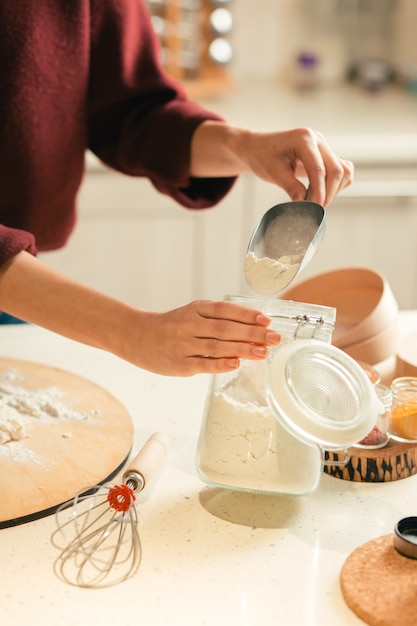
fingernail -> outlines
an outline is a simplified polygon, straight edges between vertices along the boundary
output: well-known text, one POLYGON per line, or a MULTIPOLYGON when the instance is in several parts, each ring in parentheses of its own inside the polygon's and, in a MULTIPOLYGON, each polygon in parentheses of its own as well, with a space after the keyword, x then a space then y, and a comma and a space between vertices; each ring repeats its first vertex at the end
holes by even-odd
POLYGON ((252 349, 252 353, 256 356, 261 357, 265 357, 267 353, 267 348, 263 346, 254 346, 252 349))
POLYGON ((279 343, 281 339, 281 335, 275 331, 271 331, 273 330, 267 332, 266 336, 266 340, 268 344, 270 344, 275 345, 279 343))
POLYGON ((261 325, 265 326, 268 325, 271 321, 269 317, 262 313, 259 313, 256 318, 256 322, 261 325))

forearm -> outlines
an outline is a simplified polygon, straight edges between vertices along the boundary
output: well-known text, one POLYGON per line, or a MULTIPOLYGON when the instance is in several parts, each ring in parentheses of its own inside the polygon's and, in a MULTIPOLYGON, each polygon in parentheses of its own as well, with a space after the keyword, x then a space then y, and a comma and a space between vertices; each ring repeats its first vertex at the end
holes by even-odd
POLYGON ((131 317, 131 307, 88 287, 84 286, 53 270, 28 253, 22 251, 0 270, 0 309, 24 320, 38 325, 77 341, 121 355, 125 349, 122 344, 124 333, 120 330, 126 326, 126 318, 131 317))
POLYGON ((238 141, 244 146, 246 136, 251 135, 250 131, 248 131, 231 126, 222 122, 208 120, 199 125, 194 134, 191 146, 191 175, 197 177, 229 177, 236 176, 249 171, 247 164, 238 157, 239 152, 238 141))
POLYGON ((0 268, 0 309, 74 340, 108 351, 140 367, 160 374, 173 375, 190 375, 201 372, 214 373, 233 370, 238 367, 240 357, 256 360, 265 358, 269 346, 278 344, 280 336, 268 328, 270 320, 262 312, 229 302, 196 301, 167 313, 154 313, 135 308, 75 282, 51 269, 26 252, 20 252, 7 264, 0 268))

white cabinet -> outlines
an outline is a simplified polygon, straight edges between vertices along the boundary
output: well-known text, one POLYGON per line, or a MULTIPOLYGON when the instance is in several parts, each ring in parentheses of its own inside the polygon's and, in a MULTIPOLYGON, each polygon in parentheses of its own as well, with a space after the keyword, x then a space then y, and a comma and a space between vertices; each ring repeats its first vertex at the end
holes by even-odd
POLYGON ((254 178, 250 176, 242 176, 227 197, 215 208, 208 211, 202 216, 199 241, 203 242, 203 250, 199 250, 202 260, 202 279, 195 292, 197 298, 222 299, 225 294, 236 295, 244 294, 247 289, 243 273, 244 259, 253 225, 252 209, 253 205, 253 186, 254 178))
POLYGON ((222 298, 225 293, 240 291, 243 267, 241 221, 244 180, 238 182, 231 192, 216 208, 196 211, 185 209, 168 197, 157 192, 147 180, 128 177, 100 168, 93 168, 88 173, 80 191, 78 221, 74 232, 65 248, 56 252, 43 253, 42 260, 49 265, 86 284, 132 304, 150 310, 165 310, 179 306, 197 298, 222 298))

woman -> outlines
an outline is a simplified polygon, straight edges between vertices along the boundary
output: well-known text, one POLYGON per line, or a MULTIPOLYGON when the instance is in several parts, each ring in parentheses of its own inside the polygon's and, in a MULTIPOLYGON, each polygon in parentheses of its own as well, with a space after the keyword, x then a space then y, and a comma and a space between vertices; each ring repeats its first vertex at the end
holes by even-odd
POLYGON ((229 302, 196 301, 164 314, 139 310, 75 282, 47 268, 34 254, 64 246, 74 226, 76 197, 83 176, 85 151, 90 148, 105 164, 129 175, 148 177, 160 193, 166 193, 188 208, 201 209, 216 204, 230 189, 237 176, 248 171, 283 188, 293 200, 304 199, 306 190, 299 177, 308 177, 311 200, 325 205, 352 180, 353 164, 336 157, 320 134, 304 128, 287 131, 263 133, 235 127, 189 100, 181 87, 165 74, 159 62, 159 47, 144 0, 73 0, 69 3, 52 0, 4 0, 0 5, 0 235, 0 310, 76 340, 111 352, 143 368, 167 375, 189 375, 199 372, 212 373, 237 369, 240 358, 264 359, 269 346, 278 344, 280 335, 268 329, 269 319, 262 313, 229 302))

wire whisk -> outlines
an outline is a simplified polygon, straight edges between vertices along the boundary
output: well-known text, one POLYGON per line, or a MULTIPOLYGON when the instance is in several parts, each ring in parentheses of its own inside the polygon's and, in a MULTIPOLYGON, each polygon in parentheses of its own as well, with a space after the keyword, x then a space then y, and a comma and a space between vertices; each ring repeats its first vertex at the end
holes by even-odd
POLYGON ((169 448, 169 438, 162 433, 156 433, 151 436, 123 474, 122 483, 114 485, 106 484, 85 488, 72 499, 59 507, 55 513, 57 528, 51 538, 52 544, 61 551, 54 564, 54 571, 61 580, 76 586, 93 588, 110 586, 121 582, 134 575, 140 566, 142 551, 138 528, 138 517, 135 505, 136 493, 143 491, 150 481, 152 475, 161 463, 169 448))

